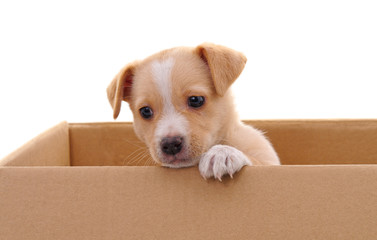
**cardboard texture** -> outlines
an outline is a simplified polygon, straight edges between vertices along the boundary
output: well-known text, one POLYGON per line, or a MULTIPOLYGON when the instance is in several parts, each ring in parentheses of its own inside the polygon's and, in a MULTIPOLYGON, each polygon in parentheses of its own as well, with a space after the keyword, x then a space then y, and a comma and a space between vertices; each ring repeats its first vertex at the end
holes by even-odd
POLYGON ((146 154, 147 150, 135 137, 130 123, 98 123, 80 124, 62 123, 40 135, 1 161, 0 165, 0 239, 377 239, 377 120, 289 121, 248 121, 247 123, 265 131, 282 159, 283 166, 257 166, 245 167, 231 179, 226 176, 222 183, 212 179, 205 181, 200 175, 196 167, 181 169, 169 169, 152 165, 146 154))

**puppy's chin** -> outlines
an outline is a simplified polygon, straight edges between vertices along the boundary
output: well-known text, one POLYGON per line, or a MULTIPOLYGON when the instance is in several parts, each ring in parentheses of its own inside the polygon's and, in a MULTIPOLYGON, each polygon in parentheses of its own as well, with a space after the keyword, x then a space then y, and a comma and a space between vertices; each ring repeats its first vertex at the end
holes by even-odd
POLYGON ((183 160, 183 161, 176 162, 172 163, 163 163, 162 166, 172 168, 182 168, 191 167, 195 165, 197 165, 197 163, 195 163, 192 161, 183 160))
POLYGON ((198 163, 200 159, 199 157, 195 158, 178 158, 174 156, 167 156, 169 157, 165 157, 161 160, 157 160, 161 163, 162 166, 172 168, 181 168, 190 167, 198 164, 198 163))

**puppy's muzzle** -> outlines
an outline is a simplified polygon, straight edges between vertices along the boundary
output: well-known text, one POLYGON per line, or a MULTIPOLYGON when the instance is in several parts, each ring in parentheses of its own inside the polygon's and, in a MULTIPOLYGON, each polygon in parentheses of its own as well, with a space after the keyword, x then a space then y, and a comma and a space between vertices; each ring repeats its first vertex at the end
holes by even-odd
POLYGON ((179 153, 182 150, 184 141, 183 137, 177 136, 173 136, 175 137, 166 137, 161 140, 160 147, 162 151, 163 152, 168 155, 175 155, 179 153))

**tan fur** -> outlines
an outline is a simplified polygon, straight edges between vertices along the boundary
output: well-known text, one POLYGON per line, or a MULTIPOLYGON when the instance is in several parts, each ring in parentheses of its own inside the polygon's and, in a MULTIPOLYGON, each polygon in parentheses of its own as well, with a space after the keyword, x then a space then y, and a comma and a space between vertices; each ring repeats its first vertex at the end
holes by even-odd
POLYGON ((266 140, 261 132, 249 126, 242 125, 234 109, 233 100, 229 88, 241 73, 246 63, 246 57, 241 53, 225 47, 208 43, 206 43, 194 48, 182 47, 166 50, 151 56, 143 61, 131 63, 121 70, 108 87, 107 91, 109 100, 114 111, 114 119, 118 116, 122 100, 127 101, 134 115, 134 126, 137 136, 146 143, 154 160, 161 162, 157 154, 158 144, 154 137, 156 125, 162 114, 163 103, 154 83, 151 71, 151 63, 155 61, 161 61, 168 58, 173 58, 175 63, 171 73, 172 83, 172 101, 176 110, 188 120, 190 132, 188 137, 189 147, 189 156, 195 164, 199 161, 200 157, 213 146, 217 144, 229 145, 243 152, 251 161, 253 165, 268 164, 279 164, 279 160, 270 143, 266 140), (204 105, 199 109, 190 108, 186 103, 189 96, 204 96, 206 100, 204 105), (153 109, 154 115, 152 119, 146 120, 140 116, 139 109, 147 105, 153 109))
POLYGON ((131 64, 126 65, 116 76, 110 84, 107 89, 107 95, 110 103, 113 109, 113 115, 114 119, 116 119, 120 113, 121 105, 122 100, 128 101, 127 97, 131 96, 130 95, 130 91, 131 85, 128 83, 127 85, 127 79, 131 78, 133 76, 133 72, 135 67, 135 63, 131 63, 131 64))
POLYGON ((202 59, 206 61, 209 67, 216 90, 219 95, 223 96, 230 86, 236 80, 243 70, 247 60, 245 56, 241 53, 228 48, 223 46, 215 45, 209 43, 205 43, 197 47, 197 53, 202 59))

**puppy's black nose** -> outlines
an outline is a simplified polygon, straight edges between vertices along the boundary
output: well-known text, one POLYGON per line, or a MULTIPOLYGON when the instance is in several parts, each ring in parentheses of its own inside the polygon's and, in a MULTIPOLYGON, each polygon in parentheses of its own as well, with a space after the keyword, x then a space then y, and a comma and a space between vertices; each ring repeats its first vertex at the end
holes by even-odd
POLYGON ((169 155, 174 155, 180 152, 182 148, 183 144, 183 137, 177 136, 173 137, 166 137, 162 139, 160 144, 161 150, 165 153, 169 155))

